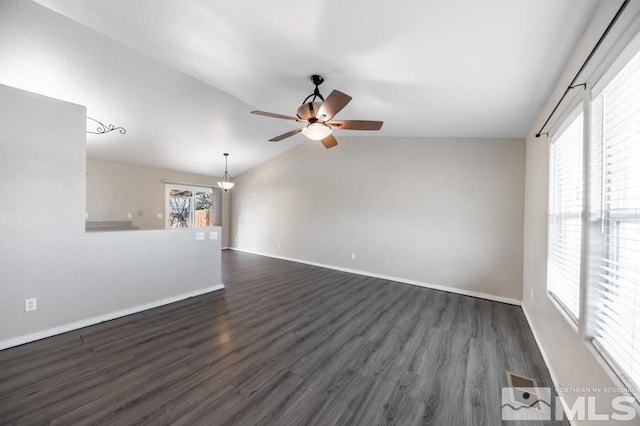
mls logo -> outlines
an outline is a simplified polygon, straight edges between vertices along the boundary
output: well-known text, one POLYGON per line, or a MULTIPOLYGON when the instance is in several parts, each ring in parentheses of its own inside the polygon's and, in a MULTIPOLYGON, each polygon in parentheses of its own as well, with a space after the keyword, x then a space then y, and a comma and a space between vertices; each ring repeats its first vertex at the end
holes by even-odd
POLYGON ((502 393, 501 412, 502 420, 510 421, 511 420, 535 420, 539 421, 547 420, 551 420, 552 416, 551 403, 551 389, 547 387, 502 387, 502 393))

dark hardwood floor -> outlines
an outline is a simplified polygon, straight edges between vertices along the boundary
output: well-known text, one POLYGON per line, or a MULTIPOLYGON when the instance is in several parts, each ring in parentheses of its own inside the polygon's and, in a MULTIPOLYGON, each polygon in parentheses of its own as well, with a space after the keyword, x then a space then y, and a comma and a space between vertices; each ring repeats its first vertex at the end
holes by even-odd
POLYGON ((223 251, 223 279, 226 289, 0 352, 0 425, 72 424, 285 425, 363 425, 386 424, 411 425, 501 425, 501 387, 507 386, 506 370, 537 379, 541 387, 552 384, 520 307, 238 252, 223 251))

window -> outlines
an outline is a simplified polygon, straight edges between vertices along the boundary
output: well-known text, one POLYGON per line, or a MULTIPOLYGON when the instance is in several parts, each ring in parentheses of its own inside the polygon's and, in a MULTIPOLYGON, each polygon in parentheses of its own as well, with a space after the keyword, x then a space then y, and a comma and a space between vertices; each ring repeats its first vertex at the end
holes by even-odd
POLYGON ((185 228, 197 228, 214 226, 216 219, 214 216, 214 192, 212 188, 166 184, 166 227, 170 229, 185 228))
POLYGON ((639 32, 592 90, 592 100, 577 110, 568 117, 552 139, 550 150, 549 179, 549 217, 547 286, 549 294, 563 312, 575 322, 581 335, 597 350, 640 402, 640 34, 639 32), (585 120, 589 130, 588 137, 582 134, 585 120))
POLYGON ((580 294, 583 193, 583 114, 581 108, 573 113, 571 119, 552 141, 550 154, 549 229, 549 240, 547 266, 547 289, 550 294, 566 311, 575 322, 579 317, 580 294))
POLYGON ((593 100, 594 124, 593 128, 595 151, 599 151, 600 177, 599 187, 601 192, 599 201, 600 213, 599 257, 593 266, 595 278, 591 284, 594 290, 594 343, 622 378, 633 388, 640 390, 640 51, 610 82, 593 100))

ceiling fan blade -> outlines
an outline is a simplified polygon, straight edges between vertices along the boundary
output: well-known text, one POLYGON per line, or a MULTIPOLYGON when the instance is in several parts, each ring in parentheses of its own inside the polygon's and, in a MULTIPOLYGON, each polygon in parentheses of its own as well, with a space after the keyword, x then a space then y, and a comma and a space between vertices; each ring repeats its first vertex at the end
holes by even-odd
POLYGON ((383 126, 383 121, 354 120, 337 120, 325 123, 330 126, 341 129, 358 130, 378 130, 383 126))
POLYGON ((325 148, 329 149, 339 144, 333 135, 330 135, 325 138, 321 140, 321 141, 325 148))
POLYGON ((289 120, 296 121, 301 121, 296 117, 288 116, 280 114, 273 113, 255 110, 250 112, 253 114, 260 115, 269 117, 274 118, 289 120))
POLYGON ((280 135, 273 138, 269 139, 269 141, 276 142, 300 133, 303 129, 305 127, 302 127, 280 135))
POLYGON ((334 89, 325 100, 320 107, 316 116, 319 120, 324 121, 330 120, 332 118, 348 104, 352 98, 352 97, 334 89))

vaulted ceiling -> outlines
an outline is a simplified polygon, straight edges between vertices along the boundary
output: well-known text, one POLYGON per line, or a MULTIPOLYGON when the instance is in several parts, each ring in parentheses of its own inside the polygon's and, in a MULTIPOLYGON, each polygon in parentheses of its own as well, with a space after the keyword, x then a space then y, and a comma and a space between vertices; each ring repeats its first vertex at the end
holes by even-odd
MULTIPOLYGON (((9 0, 3 2, 0 23, 0 47, 18 46, 14 52, 0 53, 0 82, 87 105, 89 114, 128 125, 129 134, 119 137, 103 136, 89 139, 89 154, 96 158, 211 174, 221 169, 223 151, 231 151, 230 168, 238 173, 306 140, 300 135, 278 144, 266 142, 271 137, 293 128, 292 124, 248 114, 253 108, 291 115, 313 88, 308 76, 317 72, 327 79, 320 89, 326 94, 336 88, 354 97, 338 118, 384 120, 379 136, 442 137, 523 137, 527 135, 598 4, 596 0, 407 0, 399 3, 386 0, 362 0, 311 2, 295 0, 258 1, 92 0, 37 0, 66 19, 34 4, 9 0)), ((357 134, 341 130, 336 136, 357 134)))

